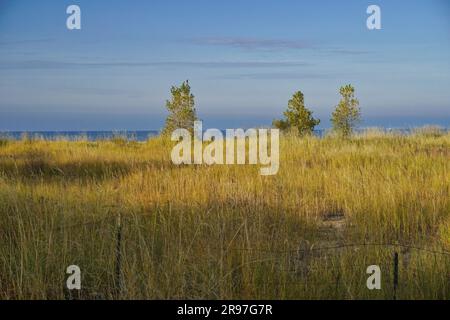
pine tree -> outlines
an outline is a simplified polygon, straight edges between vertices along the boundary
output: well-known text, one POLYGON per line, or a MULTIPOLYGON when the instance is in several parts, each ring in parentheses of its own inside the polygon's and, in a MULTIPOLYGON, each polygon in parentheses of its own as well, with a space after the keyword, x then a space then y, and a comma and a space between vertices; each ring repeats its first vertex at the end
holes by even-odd
POLYGON ((312 115, 312 111, 306 108, 304 102, 304 97, 303 92, 299 91, 294 93, 293 97, 289 100, 287 109, 284 113, 286 120, 274 120, 273 125, 281 130, 285 130, 291 128, 296 129, 301 136, 308 135, 312 134, 315 126, 316 126, 320 123, 320 119, 315 119, 312 115))
POLYGON ((361 113, 359 105, 359 101, 355 97, 355 90, 353 86, 349 84, 340 88, 340 93, 342 97, 339 103, 336 107, 334 113, 333 111, 331 122, 332 122, 334 131, 335 131, 344 137, 348 137, 352 134, 355 127, 361 120, 361 113))
POLYGON ((196 113, 194 98, 194 94, 191 94, 191 89, 187 80, 185 80, 180 87, 172 86, 171 91, 171 100, 166 100, 166 107, 169 112, 162 134, 165 135, 170 135, 175 129, 182 128, 192 131, 194 126, 194 121, 198 120, 196 113))

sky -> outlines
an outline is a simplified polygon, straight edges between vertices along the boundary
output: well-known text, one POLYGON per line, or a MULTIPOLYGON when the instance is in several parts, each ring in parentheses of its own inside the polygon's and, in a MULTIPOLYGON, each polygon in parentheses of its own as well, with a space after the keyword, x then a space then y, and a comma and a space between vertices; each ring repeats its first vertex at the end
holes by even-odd
POLYGON ((0 0, 0 131, 39 130, 149 130, 163 127, 166 114, 165 101, 170 98, 170 87, 188 79, 194 94, 198 116, 204 121, 203 127, 228 128, 267 126, 276 118, 280 118, 292 94, 300 89, 304 93, 306 106, 321 120, 320 128, 328 128, 331 113, 339 100, 339 87, 349 83, 355 87, 362 111, 363 121, 361 126, 407 127, 429 124, 450 125, 450 2, 446 0, 373 0, 319 1, 215 0, 168 1, 164 0, 70 0, 0 0), (66 8, 73 3, 81 8, 81 30, 69 30, 66 26, 66 8), (381 8, 381 30, 368 30, 366 8, 373 3, 381 8))

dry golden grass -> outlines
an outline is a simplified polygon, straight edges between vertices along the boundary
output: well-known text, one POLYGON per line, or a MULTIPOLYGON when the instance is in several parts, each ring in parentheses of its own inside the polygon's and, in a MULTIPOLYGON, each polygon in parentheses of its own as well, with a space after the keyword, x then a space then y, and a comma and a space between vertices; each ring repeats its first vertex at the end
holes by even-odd
POLYGON ((64 291, 67 265, 76 264, 82 269, 82 298, 143 298, 298 299, 302 298, 389 299, 393 296, 392 273, 392 257, 394 250, 400 254, 400 277, 397 297, 407 299, 450 299, 450 255, 399 246, 405 244, 433 251, 450 251, 450 134, 388 135, 373 131, 351 139, 281 137, 280 170, 276 176, 260 176, 258 166, 241 165, 193 166, 174 166, 170 161, 171 142, 158 138, 141 143, 120 140, 92 142, 84 141, 0 141, 0 299, 63 299, 68 292, 64 291), (366 289, 366 267, 372 264, 380 265, 382 272, 382 291, 366 289), (116 273, 118 229, 116 219, 120 213, 122 224, 120 284, 116 273), (316 250, 322 248, 364 243, 373 245, 316 250))

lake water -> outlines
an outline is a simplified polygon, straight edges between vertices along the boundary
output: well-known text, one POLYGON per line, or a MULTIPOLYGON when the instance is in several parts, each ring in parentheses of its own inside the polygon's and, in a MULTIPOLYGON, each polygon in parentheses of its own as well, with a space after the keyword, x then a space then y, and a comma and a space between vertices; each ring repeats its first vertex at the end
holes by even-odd
MULTIPOLYGON (((160 131, 154 130, 143 130, 139 131, 16 131, 0 132, 0 138, 17 139, 21 139, 25 135, 31 138, 35 138, 49 140, 59 140, 57 139, 73 140, 86 139, 90 141, 103 140, 107 140, 116 137, 124 137, 128 140, 133 141, 145 141, 150 138, 158 135, 160 131)), ((408 128, 398 128, 394 129, 384 128, 385 133, 394 131, 403 134, 409 134, 414 129, 408 128)), ((319 137, 323 137, 328 130, 322 130, 315 130, 314 134, 319 137)), ((355 131, 362 132, 366 129, 361 129, 355 131)), ((443 129, 448 132, 449 128, 443 129)), ((225 130, 222 130, 222 131, 225 136, 225 130)))
MULTIPOLYGON (((88 141, 107 140, 116 137, 124 137, 128 140, 133 141, 145 141, 150 138, 158 135, 160 131, 154 130, 147 130, 143 131, 18 131, 0 132, 0 137, 10 139, 17 140, 21 139, 25 136, 32 138, 48 140, 56 140, 60 139, 69 140, 77 140, 86 138, 88 141)), ((315 134, 320 137, 325 133, 325 130, 316 130, 315 134)), ((225 137, 225 130, 222 131, 225 137)))
POLYGON ((36 138, 48 140, 66 139, 67 140, 77 140, 81 138, 85 138, 90 141, 103 140, 107 140, 116 137, 125 137, 129 140, 144 141, 151 137, 158 135, 160 131, 152 130, 145 131, 77 131, 18 131, 0 132, 0 137, 4 137, 12 139, 21 139, 25 135, 31 138, 36 138))

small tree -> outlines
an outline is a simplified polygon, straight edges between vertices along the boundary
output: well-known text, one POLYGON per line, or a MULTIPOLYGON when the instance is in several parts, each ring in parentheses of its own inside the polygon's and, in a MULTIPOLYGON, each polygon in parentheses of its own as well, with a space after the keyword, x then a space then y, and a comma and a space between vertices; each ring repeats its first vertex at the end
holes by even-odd
POLYGON ((172 99, 166 101, 166 107, 170 114, 167 116, 165 126, 162 133, 164 135, 169 135, 176 129, 180 128, 184 128, 189 130, 193 130, 194 122, 197 118, 194 100, 194 95, 191 93, 191 89, 187 80, 182 83, 181 87, 172 86, 171 91, 172 99))
POLYGON ((273 125, 277 128, 281 130, 285 130, 289 128, 294 128, 298 131, 300 135, 308 135, 313 133, 314 127, 320 123, 320 120, 313 118, 311 111, 305 107, 304 102, 304 97, 303 92, 299 91, 294 93, 293 97, 289 100, 287 110, 283 113, 287 120, 274 120, 273 125))
POLYGON ((348 137, 352 134, 355 127, 361 120, 361 114, 359 105, 359 101, 355 97, 355 90, 353 86, 349 84, 340 88, 340 93, 342 97, 339 103, 332 114, 332 119, 333 129, 344 137, 348 137))

